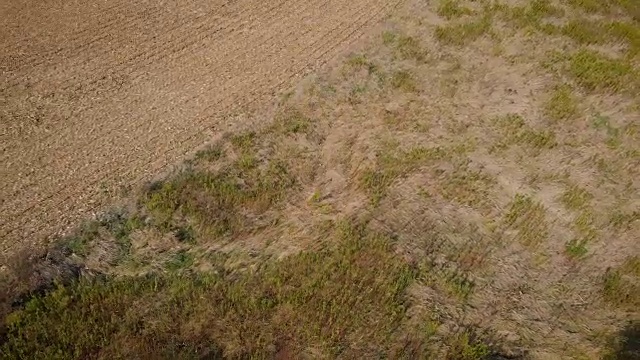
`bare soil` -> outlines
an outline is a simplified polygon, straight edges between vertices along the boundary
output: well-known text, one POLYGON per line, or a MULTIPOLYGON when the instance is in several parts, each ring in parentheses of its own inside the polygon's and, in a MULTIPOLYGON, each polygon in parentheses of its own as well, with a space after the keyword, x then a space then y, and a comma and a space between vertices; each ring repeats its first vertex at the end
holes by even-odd
POLYGON ((88 4, 75 1, 33 1, 10 0, 0 6, 0 148, 0 252, 25 239, 38 241, 122 194, 126 188, 146 180, 177 162, 219 132, 237 127, 237 115, 268 106, 275 93, 294 84, 298 77, 318 67, 342 51, 395 6, 396 1, 367 0, 347 1, 222 1, 98 1, 88 4))

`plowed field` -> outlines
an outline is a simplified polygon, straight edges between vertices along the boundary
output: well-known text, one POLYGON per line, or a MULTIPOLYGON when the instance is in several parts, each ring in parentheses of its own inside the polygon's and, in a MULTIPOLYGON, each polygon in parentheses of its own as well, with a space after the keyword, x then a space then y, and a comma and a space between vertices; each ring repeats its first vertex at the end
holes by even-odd
POLYGON ((230 116, 247 108, 271 101, 278 90, 293 85, 295 78, 319 66, 339 53, 370 26, 387 14, 395 2, 376 0, 285 0, 267 1, 245 0, 179 0, 97 1, 87 3, 71 0, 8 0, 0 6, 0 248, 6 251, 20 241, 37 240, 105 203, 121 184, 133 184, 147 180, 201 145, 215 134, 233 125, 230 116))

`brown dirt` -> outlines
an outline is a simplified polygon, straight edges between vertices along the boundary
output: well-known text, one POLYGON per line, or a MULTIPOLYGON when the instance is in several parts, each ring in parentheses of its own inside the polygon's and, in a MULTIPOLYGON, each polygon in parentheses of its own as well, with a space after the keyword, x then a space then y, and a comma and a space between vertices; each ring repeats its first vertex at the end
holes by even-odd
POLYGON ((377 0, 337 1, 317 1, 280 0, 273 2, 241 0, 187 1, 100 1, 89 4, 56 0, 42 2, 11 0, 0 5, 0 129, 0 250, 6 251, 26 239, 36 242, 112 200, 121 188, 147 180, 183 158, 217 133, 242 125, 234 123, 235 116, 268 105, 274 94, 296 82, 296 78, 318 67, 339 53, 389 12, 398 2, 377 0))

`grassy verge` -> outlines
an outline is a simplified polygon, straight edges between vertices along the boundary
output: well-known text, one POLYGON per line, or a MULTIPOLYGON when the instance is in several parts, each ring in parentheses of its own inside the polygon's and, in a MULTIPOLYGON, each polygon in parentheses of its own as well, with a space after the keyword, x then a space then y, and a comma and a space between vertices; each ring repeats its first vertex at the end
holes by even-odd
POLYGON ((407 302, 405 291, 416 276, 408 264, 395 254, 390 239, 378 234, 365 233, 346 222, 330 236, 335 240, 327 249, 296 254, 281 261, 267 261, 254 271, 214 275, 210 273, 150 274, 140 277, 80 279, 67 286, 59 286, 46 294, 29 300, 22 310, 12 313, 7 320, 7 339, 1 348, 4 355, 46 358, 117 358, 124 357, 199 358, 203 356, 250 357, 272 357, 278 354, 308 354, 313 349, 321 357, 376 356, 382 353, 402 355, 400 324, 406 316, 407 302), (379 271, 370 272, 373 266, 379 271))

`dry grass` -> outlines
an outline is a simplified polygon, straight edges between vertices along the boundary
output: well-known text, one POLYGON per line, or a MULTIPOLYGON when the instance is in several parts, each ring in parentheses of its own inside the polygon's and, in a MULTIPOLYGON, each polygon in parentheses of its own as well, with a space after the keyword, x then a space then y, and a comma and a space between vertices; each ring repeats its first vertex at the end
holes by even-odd
POLYGON ((640 305, 640 258, 637 256, 631 256, 625 260, 625 262, 619 266, 608 270, 603 279, 603 295, 605 300, 614 306, 627 307, 630 309, 637 309, 640 305))

